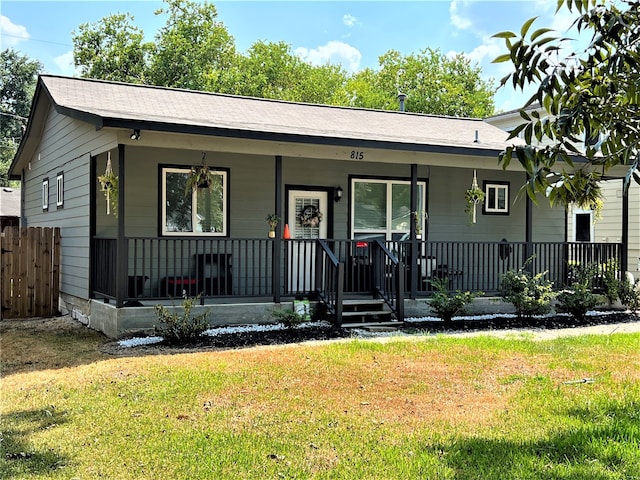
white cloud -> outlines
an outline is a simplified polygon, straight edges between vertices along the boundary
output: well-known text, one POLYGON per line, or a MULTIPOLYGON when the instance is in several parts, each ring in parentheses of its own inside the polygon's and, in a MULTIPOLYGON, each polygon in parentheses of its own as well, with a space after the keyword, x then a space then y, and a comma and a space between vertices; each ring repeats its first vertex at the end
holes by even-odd
POLYGON ((28 40, 30 37, 26 27, 12 23, 8 17, 0 15, 0 30, 2 33, 2 40, 3 48, 10 47, 16 45, 23 40, 28 40))
POLYGON ((61 75, 73 76, 73 75, 79 74, 74 65, 73 51, 70 51, 54 58, 54 62, 58 68, 61 75))
POLYGON ((343 17, 343 24, 349 27, 353 27, 357 22, 357 21, 356 17, 355 17, 350 14, 345 14, 343 17))
POLYGON ((472 25, 471 19, 466 18, 460 14, 457 0, 453 0, 450 5, 450 9, 449 10, 451 23, 458 29, 463 30, 469 29, 472 25))
POLYGON ((294 52, 297 56, 310 63, 316 65, 323 65, 328 63, 335 64, 340 64, 347 70, 351 72, 356 72, 359 68, 360 62, 362 58, 362 54, 354 47, 346 43, 338 41, 331 41, 326 44, 313 49, 309 49, 302 47, 296 48, 294 52))

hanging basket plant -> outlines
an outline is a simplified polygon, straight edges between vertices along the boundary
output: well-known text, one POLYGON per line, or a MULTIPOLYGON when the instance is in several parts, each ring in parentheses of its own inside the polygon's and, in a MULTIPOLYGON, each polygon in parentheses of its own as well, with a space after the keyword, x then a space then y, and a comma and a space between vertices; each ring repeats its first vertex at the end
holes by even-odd
POLYGON ((205 188, 212 192, 216 177, 216 173, 210 170, 206 164, 196 166, 192 166, 185 186, 185 195, 189 195, 194 191, 200 188, 205 188))
POLYGON ((485 196, 485 192, 478 187, 476 173, 475 169, 474 171, 473 179, 471 187, 465 193, 465 200, 466 204, 465 211, 469 217, 470 223, 476 223, 476 211, 478 204, 484 203, 485 196))
POLYGON ((323 215, 316 206, 312 205, 306 205, 301 212, 297 217, 298 221, 302 227, 318 227, 318 226, 322 220, 323 215))
POLYGON ((111 163, 110 154, 109 155, 106 168, 104 175, 97 176, 100 184, 101 190, 104 193, 107 205, 106 213, 109 215, 113 212, 114 215, 117 216, 118 206, 118 178, 114 173, 111 167, 111 163))

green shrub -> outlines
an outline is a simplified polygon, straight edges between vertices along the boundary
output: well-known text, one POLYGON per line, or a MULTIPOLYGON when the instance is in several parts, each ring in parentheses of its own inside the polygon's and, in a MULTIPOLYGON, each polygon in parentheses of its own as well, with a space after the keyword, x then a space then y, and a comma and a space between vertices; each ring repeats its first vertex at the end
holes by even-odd
POLYGON ((557 310, 560 312, 568 313, 578 320, 583 320, 588 310, 593 308, 602 303, 600 297, 592 292, 592 290, 584 283, 575 283, 570 289, 566 289, 559 293, 557 297, 558 305, 557 310))
POLYGON ((610 304, 614 303, 619 297, 619 293, 621 282, 618 278, 619 269, 617 260, 610 260, 601 266, 600 267, 600 273, 602 280, 604 292, 603 292, 610 304))
POLYGON ((305 315, 299 313, 294 310, 288 310, 275 308, 270 311, 271 316, 278 322, 283 324, 286 328, 291 328, 301 324, 306 320, 305 315))
POLYGON ((640 279, 638 279, 633 283, 629 278, 625 277, 619 284, 618 295, 622 304, 634 312, 640 310, 640 279))
POLYGON ((199 297, 194 298, 185 298, 182 303, 183 312, 179 313, 170 311, 162 305, 156 305, 155 309, 159 322, 165 326, 155 328, 157 334, 162 336, 165 342, 171 344, 183 344, 194 343, 209 327, 209 323, 207 319, 209 312, 208 310, 198 315, 191 317, 191 311, 194 305, 199 301, 199 297))
POLYGON ((555 296, 551 283, 543 278, 547 272, 545 272, 534 275, 523 269, 517 270, 510 270, 503 276, 501 284, 501 293, 502 297, 505 301, 514 305, 518 318, 531 317, 535 315, 542 315, 548 313, 551 309, 551 303, 555 296))
POLYGON ((483 292, 462 292, 458 291, 452 295, 448 290, 448 280, 446 277, 443 279, 434 279, 429 281, 434 287, 436 291, 430 302, 430 306, 436 313, 439 318, 446 322, 450 322, 454 316, 465 313, 465 307, 472 302, 474 298, 483 295, 483 292))

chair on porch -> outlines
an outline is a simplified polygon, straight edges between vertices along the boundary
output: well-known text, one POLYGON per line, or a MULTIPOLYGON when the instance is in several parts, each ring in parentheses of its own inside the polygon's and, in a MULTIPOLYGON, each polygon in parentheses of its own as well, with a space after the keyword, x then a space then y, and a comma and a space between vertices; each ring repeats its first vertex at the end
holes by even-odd
POLYGON ((198 292, 205 296, 220 295, 232 295, 233 288, 232 273, 231 254, 225 253, 204 253, 204 254, 194 254, 195 274, 194 276, 197 280, 198 292))

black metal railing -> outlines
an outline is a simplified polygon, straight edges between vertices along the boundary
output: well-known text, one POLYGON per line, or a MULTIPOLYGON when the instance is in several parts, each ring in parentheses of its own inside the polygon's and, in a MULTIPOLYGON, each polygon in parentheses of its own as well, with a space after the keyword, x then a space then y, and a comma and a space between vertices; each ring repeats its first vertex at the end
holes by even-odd
POLYGON ((321 301, 325 304, 329 314, 333 316, 337 326, 341 326, 342 322, 342 315, 344 288, 344 263, 340 262, 325 240, 317 240, 318 247, 315 258, 315 277, 316 293, 321 301))
POLYGON ((372 252, 374 269, 373 270, 373 282, 375 293, 383 299, 394 313, 398 321, 403 321, 404 317, 404 304, 405 276, 404 265, 379 239, 374 242, 372 252))
MULTIPOLYGON (((375 294, 378 287, 396 297, 400 291, 407 298, 432 294, 431 280, 447 278, 449 290, 480 291, 491 294, 499 291, 502 277, 508 270, 525 268, 534 273, 544 272, 557 289, 570 283, 572 267, 576 265, 622 265, 623 244, 607 243, 519 242, 388 241, 383 243, 383 254, 377 253, 374 241, 328 239, 324 240, 207 239, 152 237, 131 237, 126 239, 126 273, 121 272, 122 280, 128 282, 126 300, 166 298, 200 294, 204 297, 250 297, 278 299, 282 296, 307 295, 325 287, 317 284, 318 278, 323 279, 328 267, 318 261, 318 255, 326 256, 329 250, 338 264, 343 264, 342 282, 344 294, 375 294), (402 276, 402 284, 390 284, 389 268, 395 269, 394 257, 398 262, 397 273, 402 276)), ((117 241, 112 238, 94 238, 92 242, 92 289, 95 297, 116 298, 117 241)))

